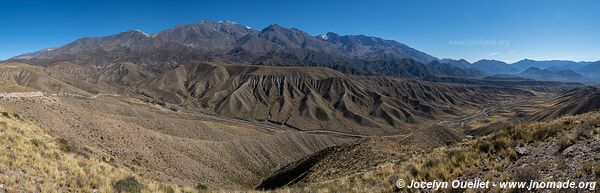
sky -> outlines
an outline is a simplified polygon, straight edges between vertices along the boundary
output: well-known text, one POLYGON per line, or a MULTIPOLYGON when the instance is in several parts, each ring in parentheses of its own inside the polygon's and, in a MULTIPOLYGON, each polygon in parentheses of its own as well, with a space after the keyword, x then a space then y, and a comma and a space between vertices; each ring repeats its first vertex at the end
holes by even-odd
POLYGON ((274 1, 256 0, 252 1, 236 0, 206 1, 135 1, 57 0, 53 1, 11 0, 1 0, 0 21, 0 61, 17 55, 46 48, 58 47, 83 37, 105 36, 129 30, 136 29, 149 33, 156 33, 183 24, 194 23, 203 20, 219 21, 230 20, 258 29, 274 24, 301 29, 313 35, 331 32, 342 34, 361 34, 395 40, 439 58, 467 59, 472 62, 481 59, 494 59, 512 63, 525 58, 539 60, 559 59, 581 61, 600 61, 600 1, 594 0, 450 0, 398 0, 342 1, 334 0, 274 1))

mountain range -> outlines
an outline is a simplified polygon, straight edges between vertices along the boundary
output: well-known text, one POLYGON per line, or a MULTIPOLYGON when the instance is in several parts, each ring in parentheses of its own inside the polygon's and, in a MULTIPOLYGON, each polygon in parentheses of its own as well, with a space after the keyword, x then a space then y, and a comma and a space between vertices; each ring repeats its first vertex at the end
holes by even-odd
POLYGON ((463 59, 458 60, 450 59, 441 59, 440 62, 446 63, 464 69, 476 69, 488 75, 506 75, 519 76, 525 78, 533 78, 537 80, 550 80, 573 81, 597 81, 600 76, 600 61, 592 62, 578 62, 562 60, 557 60, 539 61, 527 59, 521 60, 517 62, 509 64, 501 61, 484 59, 471 63, 463 59), (530 70, 548 70, 544 73, 553 78, 545 78, 548 76, 526 76, 531 72, 524 72, 531 68, 536 68, 530 70), (565 74, 565 70, 572 71, 565 74))
POLYGON ((161 73, 180 64, 191 61, 199 61, 216 60, 255 65, 282 66, 313 66, 326 67, 346 73, 367 75, 378 74, 410 78, 432 76, 475 76, 479 74, 473 70, 456 68, 448 64, 438 63, 431 65, 437 58, 395 41, 361 35, 339 35, 332 32, 317 36, 312 36, 307 33, 295 28, 288 29, 276 24, 267 27, 259 31, 230 21, 216 22, 202 21, 194 24, 183 25, 155 34, 147 34, 138 30, 133 30, 110 36, 93 38, 83 38, 58 48, 45 50, 38 52, 21 55, 9 60, 14 61, 22 61, 44 66, 64 61, 105 66, 112 63, 125 62, 133 62, 154 73, 161 73))
MULTIPOLYGON (((139 30, 132 30, 110 36, 89 38, 83 38, 63 46, 13 57, 8 61, 20 61, 45 66, 63 61, 81 64, 92 64, 102 66, 122 62, 134 62, 150 72, 158 74, 190 61, 200 61, 217 60, 245 64, 275 66, 313 66, 330 68, 341 72, 362 75, 384 75, 408 78, 420 78, 437 76, 460 77, 482 77, 486 75, 506 74, 517 75, 529 67, 534 67, 551 71, 570 70, 592 79, 600 78, 600 62, 546 61, 538 61, 526 59, 512 64, 494 60, 481 60, 471 63, 463 59, 440 59, 396 41, 362 35, 341 35, 331 32, 313 36, 299 29, 287 28, 274 24, 259 30, 230 21, 215 22, 204 20, 197 23, 182 25, 154 34, 147 34, 139 30)), ((579 80, 563 79, 569 81, 581 81, 579 80)))

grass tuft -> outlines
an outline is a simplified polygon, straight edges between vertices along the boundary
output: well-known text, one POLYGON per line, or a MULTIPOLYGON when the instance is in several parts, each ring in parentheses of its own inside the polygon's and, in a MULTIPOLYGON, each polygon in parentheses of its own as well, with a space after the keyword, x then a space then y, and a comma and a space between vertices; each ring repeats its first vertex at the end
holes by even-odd
POLYGON ((140 193, 144 187, 144 185, 136 180, 135 177, 131 176, 130 176, 123 179, 119 180, 114 184, 114 188, 117 192, 136 193, 140 193))

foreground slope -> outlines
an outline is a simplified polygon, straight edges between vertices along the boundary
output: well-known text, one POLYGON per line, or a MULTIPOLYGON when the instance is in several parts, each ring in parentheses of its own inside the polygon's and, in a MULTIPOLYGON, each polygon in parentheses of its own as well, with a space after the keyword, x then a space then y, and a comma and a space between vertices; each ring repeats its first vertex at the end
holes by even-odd
POLYGON ((76 146, 67 142, 63 139, 58 139, 24 118, 20 115, 3 111, 0 117, 0 146, 3 150, 0 154, 0 192, 114 192, 118 191, 135 192, 196 192, 191 188, 182 188, 172 184, 162 183, 135 175, 135 173, 119 165, 110 164, 101 160, 102 155, 84 146, 76 146))
POLYGON ((125 97, 111 96, 84 97, 74 96, 47 96, 30 98, 0 98, 0 106, 6 111, 18 113, 24 117, 28 117, 50 133, 71 143, 88 146, 103 154, 110 155, 106 159, 123 165, 139 174, 156 180, 189 186, 201 184, 211 187, 221 187, 227 189, 243 189, 257 185, 264 176, 280 167, 326 147, 347 141, 347 139, 324 135, 266 130, 264 126, 173 111, 164 107, 125 97))
MULTIPOLYGON (((600 148, 600 112, 592 112, 575 116, 567 116, 551 121, 526 123, 483 138, 474 139, 443 147, 436 148, 428 151, 404 155, 399 159, 382 164, 368 171, 364 171, 331 180, 297 184, 292 186, 276 190, 276 192, 301 191, 327 192, 331 191, 352 192, 418 192, 431 190, 399 189, 395 186, 396 180, 401 179, 408 183, 412 180, 437 181, 449 181, 457 179, 468 180, 482 179, 495 182, 508 181, 550 181, 593 182, 600 183, 600 156, 597 152, 600 148)), ((500 190, 493 188, 485 191, 511 191, 511 189, 500 190)), ((588 188, 576 191, 591 192, 595 191, 588 188)), ((466 191, 462 190, 442 190, 445 191, 466 191)), ((512 191, 526 191, 514 189, 512 191)))

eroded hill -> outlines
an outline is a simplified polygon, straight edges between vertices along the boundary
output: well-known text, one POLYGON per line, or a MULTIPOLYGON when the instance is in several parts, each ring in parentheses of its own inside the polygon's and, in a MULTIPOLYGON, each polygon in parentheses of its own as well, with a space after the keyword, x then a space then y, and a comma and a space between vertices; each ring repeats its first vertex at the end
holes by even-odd
POLYGON ((491 102, 496 95, 505 92, 499 89, 490 89, 452 84, 439 84, 377 76, 354 76, 341 73, 325 68, 269 67, 230 65, 222 65, 202 63, 180 66, 154 79, 138 88, 143 94, 170 103, 179 104, 210 113, 246 119, 265 120, 304 130, 329 130, 363 134, 379 135, 404 133, 419 125, 441 117, 451 117, 463 114, 465 110, 475 109, 491 102))

